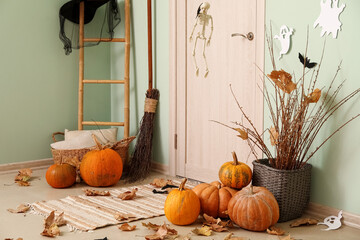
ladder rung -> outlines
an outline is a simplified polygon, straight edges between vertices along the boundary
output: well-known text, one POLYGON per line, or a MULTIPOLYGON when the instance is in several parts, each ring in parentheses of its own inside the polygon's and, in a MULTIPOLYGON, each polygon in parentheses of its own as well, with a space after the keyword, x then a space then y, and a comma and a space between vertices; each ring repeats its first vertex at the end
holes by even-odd
POLYGON ((84 38, 84 42, 125 42, 125 38, 111 38, 113 39, 109 38, 84 38))
POLYGON ((98 83, 103 84, 124 84, 125 82, 125 80, 83 80, 83 83, 89 83, 100 84, 98 83))
POLYGON ((124 126, 124 122, 106 122, 90 121, 83 121, 82 124, 85 125, 91 125, 95 126, 93 125, 106 126, 124 126))

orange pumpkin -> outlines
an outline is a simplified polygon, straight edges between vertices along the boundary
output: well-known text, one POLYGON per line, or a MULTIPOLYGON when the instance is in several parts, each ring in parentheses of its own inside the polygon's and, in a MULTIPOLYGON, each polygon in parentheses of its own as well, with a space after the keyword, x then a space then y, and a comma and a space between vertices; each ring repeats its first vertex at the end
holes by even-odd
POLYGON ((49 185, 55 188, 64 188, 72 186, 75 183, 76 179, 76 169, 72 166, 66 163, 62 164, 54 164, 50 166, 46 172, 46 180, 49 185))
POLYGON ((235 152, 232 152, 233 158, 233 162, 227 162, 222 165, 219 171, 219 178, 220 180, 225 186, 237 189, 240 189, 246 186, 251 182, 252 176, 252 172, 249 166, 244 163, 239 162, 238 160, 235 152))
POLYGON ((200 202, 198 196, 190 189, 185 188, 185 184, 187 180, 186 177, 180 185, 179 189, 175 189, 170 192, 167 197, 165 202, 164 209, 165 215, 168 220, 172 223, 176 225, 187 225, 191 224, 196 221, 200 212, 200 202))
POLYGON ((233 196, 228 205, 228 212, 230 219, 242 228, 253 231, 264 231, 271 226, 275 225, 279 218, 279 207, 277 202, 275 198, 272 193, 265 188, 261 187, 250 186, 241 190, 233 196))
POLYGON ((219 217, 224 218, 228 217, 225 211, 226 211, 228 206, 228 202, 237 191, 237 190, 227 187, 223 187, 220 182, 216 181, 209 184, 207 183, 202 183, 196 186, 193 190, 196 193, 200 200, 201 210, 204 213, 215 218, 219 217))
POLYGON ((92 150, 85 154, 81 162, 80 167, 80 174, 82 179, 89 185, 95 187, 104 186, 108 186, 116 184, 120 179, 122 175, 123 167, 122 159, 118 153, 112 149, 106 148, 103 149, 101 144, 97 140, 93 134, 93 138, 97 145, 98 150, 92 150))

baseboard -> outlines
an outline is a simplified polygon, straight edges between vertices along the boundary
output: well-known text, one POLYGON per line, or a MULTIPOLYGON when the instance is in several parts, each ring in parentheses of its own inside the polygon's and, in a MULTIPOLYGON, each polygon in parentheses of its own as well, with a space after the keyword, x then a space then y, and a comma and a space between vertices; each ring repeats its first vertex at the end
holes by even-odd
MULTIPOLYGON (((330 207, 315 203, 310 202, 308 207, 305 213, 311 216, 316 218, 323 219, 329 216, 333 215, 337 216, 340 210, 335 208, 330 207)), ((354 228, 360 229, 360 216, 358 215, 343 211, 342 216, 343 214, 343 224, 354 228)))
POLYGON ((48 158, 48 159, 35 160, 23 162, 10 163, 6 164, 0 164, 0 174, 4 174, 13 172, 17 172, 20 169, 26 168, 30 168, 33 170, 40 169, 44 169, 48 167, 53 164, 53 160, 52 158, 48 158))
POLYGON ((162 174, 169 175, 170 171, 169 166, 166 164, 159 163, 155 162, 150 163, 152 164, 151 167, 153 171, 157 172, 162 174))

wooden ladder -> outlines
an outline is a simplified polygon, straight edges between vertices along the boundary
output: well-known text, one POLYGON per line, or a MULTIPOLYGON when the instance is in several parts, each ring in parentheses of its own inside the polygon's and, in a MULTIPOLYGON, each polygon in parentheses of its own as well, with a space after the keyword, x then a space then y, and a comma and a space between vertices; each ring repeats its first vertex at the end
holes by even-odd
POLYGON ((84 1, 80 2, 79 34, 79 83, 78 106, 78 130, 82 130, 84 125, 114 126, 124 126, 124 138, 129 138, 129 84, 130 50, 130 0, 125 0, 125 38, 114 38, 110 39, 100 38, 84 38, 84 1), (84 42, 120 42, 125 43, 125 59, 124 80, 92 80, 84 79, 84 42), (84 121, 83 116, 84 108, 83 110, 84 100, 84 84, 124 84, 124 122, 108 122, 88 121, 84 121))

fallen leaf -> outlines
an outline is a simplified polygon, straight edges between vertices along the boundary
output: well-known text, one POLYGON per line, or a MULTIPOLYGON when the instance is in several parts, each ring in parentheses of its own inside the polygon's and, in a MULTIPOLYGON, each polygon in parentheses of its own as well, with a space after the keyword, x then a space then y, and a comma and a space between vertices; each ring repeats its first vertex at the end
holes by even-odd
POLYGON ((126 214, 118 213, 114 215, 115 219, 119 221, 123 221, 128 220, 132 218, 136 218, 136 216, 132 214, 126 214))
POLYGON ((57 226, 61 226, 66 225, 67 222, 64 218, 64 212, 62 212, 57 218, 56 216, 55 223, 57 226))
POLYGON ((282 238, 279 239, 281 240, 296 240, 290 236, 290 234, 282 238))
POLYGON ((248 138, 248 133, 244 130, 240 128, 234 128, 232 129, 236 131, 240 134, 236 136, 238 136, 239 137, 243 139, 243 140, 247 140, 248 138))
POLYGON ((122 193, 117 197, 123 200, 131 200, 135 198, 136 194, 136 193, 138 190, 139 189, 135 188, 133 189, 131 190, 133 191, 127 191, 123 193, 122 193))
MULTIPOLYGON (((156 233, 151 235, 147 235, 146 234, 145 239, 150 240, 161 240, 168 236, 169 235, 177 235, 177 231, 174 229, 168 228, 165 222, 163 225, 159 226, 159 227, 156 233)), ((154 225, 153 223, 152 225, 154 225)), ((144 223, 143 224, 144 226, 144 223)))
POLYGON ((233 225, 231 221, 230 220, 226 221, 223 221, 219 218, 216 219, 211 216, 210 216, 205 213, 203 216, 206 222, 202 223, 205 225, 207 225, 211 227, 211 229, 217 232, 228 231, 227 227, 233 227, 233 225))
MULTIPOLYGON (((13 238, 6 238, 3 240, 15 240, 13 238)), ((17 238, 16 240, 23 240, 23 238, 17 238)))
POLYGON ((198 235, 209 236, 213 233, 212 232, 211 227, 207 226, 204 226, 200 228, 196 228, 192 230, 192 232, 198 235))
POLYGON ((100 191, 92 189, 83 189, 83 192, 84 190, 86 196, 110 196, 110 192, 108 191, 100 191))
POLYGON ((274 146, 278 143, 278 140, 279 134, 274 127, 271 127, 269 131, 270 131, 270 137, 271 145, 274 146))
POLYGON ((146 223, 142 222, 142 225, 146 227, 151 230, 157 231, 160 227, 160 225, 151 223, 152 222, 146 223))
POLYGON ((249 238, 245 237, 232 237, 233 235, 233 233, 229 233, 228 236, 227 234, 223 240, 249 240, 249 238))
POLYGON ((275 83, 275 85, 278 87, 283 91, 289 94, 290 93, 295 89, 296 89, 296 84, 291 81, 292 79, 292 78, 291 74, 288 73, 282 69, 279 71, 272 71, 271 74, 266 75, 275 83))
POLYGON ((280 228, 273 226, 269 227, 266 231, 268 231, 266 232, 272 235, 276 235, 281 236, 285 234, 285 231, 280 228))
POLYGON ((173 184, 172 180, 167 180, 160 178, 155 178, 152 183, 149 184, 152 185, 158 188, 161 188, 167 185, 173 185, 173 184))
POLYGON ((217 224, 211 224, 210 226, 211 230, 215 231, 216 232, 221 232, 228 231, 228 228, 222 226, 217 224))
POLYGON ((28 204, 21 204, 15 209, 7 209, 9 212, 14 213, 23 213, 27 212, 30 208, 30 205, 28 204))
POLYGON ((127 223, 125 223, 120 226, 118 228, 123 231, 132 231, 136 229, 136 225, 131 226, 127 223))
POLYGON ((299 219, 291 223, 290 226, 291 227, 305 226, 312 225, 316 225, 319 221, 315 219, 309 218, 302 218, 300 219, 299 219))
POLYGON ((18 173, 15 177, 15 182, 20 186, 28 186, 30 185, 29 180, 31 179, 32 171, 30 168, 25 168, 27 169, 22 169, 18 171, 18 173))
POLYGON ((44 229, 42 233, 40 234, 43 236, 54 237, 60 235, 60 230, 56 224, 55 221, 55 211, 52 211, 49 216, 45 219, 44 224, 44 229))

